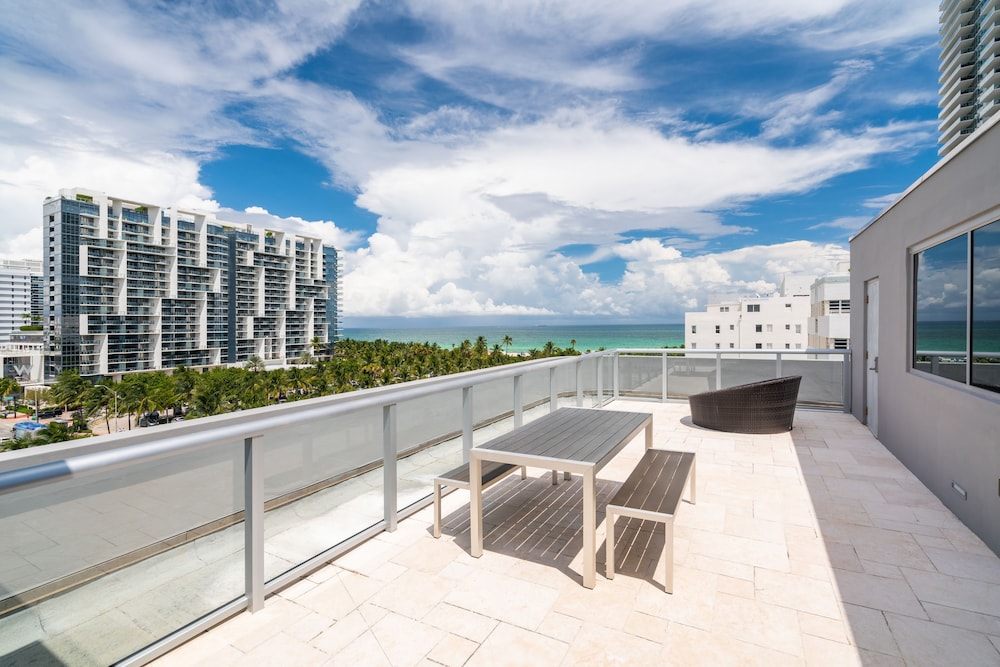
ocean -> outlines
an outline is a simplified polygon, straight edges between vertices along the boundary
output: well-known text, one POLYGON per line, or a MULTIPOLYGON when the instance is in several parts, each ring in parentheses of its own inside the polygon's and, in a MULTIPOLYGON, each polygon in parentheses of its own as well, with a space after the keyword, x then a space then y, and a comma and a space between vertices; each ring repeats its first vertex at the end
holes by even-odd
MULTIPOLYGON (((445 348, 460 345, 465 339, 474 343, 478 336, 484 336, 490 348, 497 344, 503 345, 504 336, 510 336, 513 342, 509 347, 510 352, 526 352, 533 349, 542 349, 549 340, 557 347, 569 348, 574 339, 576 349, 583 352, 600 349, 681 347, 684 343, 684 324, 657 324, 653 325, 564 325, 542 326, 501 326, 394 328, 344 328, 344 337, 370 341, 378 339, 402 342, 436 343, 445 348)), ((917 349, 941 351, 964 350, 965 322, 921 322, 917 330, 917 349)), ((1000 321, 981 322, 975 332, 975 351, 1000 353, 1000 321)), ((859 348, 857 342, 852 347, 859 348)))
POLYGON ((504 337, 509 335, 513 342, 509 347, 509 352, 525 352, 535 349, 541 350, 550 340, 558 348, 570 348, 572 341, 576 340, 575 349, 584 352, 590 350, 622 348, 650 348, 679 347, 684 344, 684 324, 658 324, 654 325, 564 325, 542 326, 491 326, 428 328, 346 328, 342 332, 345 338, 370 341, 380 339, 401 342, 436 343, 444 348, 460 345, 465 339, 474 342, 480 336, 484 336, 490 348, 497 344, 503 346, 504 337))

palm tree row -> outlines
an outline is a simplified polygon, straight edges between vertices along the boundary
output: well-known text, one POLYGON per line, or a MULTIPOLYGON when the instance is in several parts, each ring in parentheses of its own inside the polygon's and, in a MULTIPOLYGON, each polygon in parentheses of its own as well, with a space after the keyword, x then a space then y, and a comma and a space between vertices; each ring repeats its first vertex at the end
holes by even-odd
MULTIPOLYGON (((481 335, 474 343, 467 340, 457 347, 446 349, 434 343, 405 343, 382 340, 364 341, 348 339, 337 342, 330 354, 316 355, 313 364, 266 370, 260 358, 250 358, 242 368, 219 367, 199 372, 181 366, 171 373, 159 372, 126 375, 119 383, 104 379, 94 384, 73 370, 61 372, 46 394, 46 402, 79 412, 88 421, 103 418, 108 431, 112 430, 111 419, 124 418, 123 428, 132 428, 151 414, 192 417, 207 416, 318 396, 340 393, 497 366, 525 360, 507 355, 498 343, 491 348, 481 335)), ((548 342, 542 351, 532 350, 528 359, 579 353, 572 349, 564 350, 548 342)), ((512 342, 508 335, 502 344, 509 347, 512 342)))

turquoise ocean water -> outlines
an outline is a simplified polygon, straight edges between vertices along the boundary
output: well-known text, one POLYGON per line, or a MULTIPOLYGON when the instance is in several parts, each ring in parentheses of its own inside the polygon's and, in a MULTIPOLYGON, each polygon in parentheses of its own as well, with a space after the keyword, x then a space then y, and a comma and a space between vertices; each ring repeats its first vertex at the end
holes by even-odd
POLYGON ((478 336, 484 336, 491 350, 495 344, 503 345, 504 336, 510 336, 513 341, 508 350, 512 352, 524 352, 534 349, 541 350, 549 340, 557 347, 569 349, 572 340, 576 341, 575 348, 582 352, 589 350, 623 348, 651 348, 678 347, 684 344, 683 324, 660 324, 656 325, 569 325, 547 326, 485 326, 441 328, 344 328, 343 333, 345 338, 369 341, 379 339, 402 342, 426 342, 435 343, 445 348, 460 345, 465 339, 474 343, 478 336))

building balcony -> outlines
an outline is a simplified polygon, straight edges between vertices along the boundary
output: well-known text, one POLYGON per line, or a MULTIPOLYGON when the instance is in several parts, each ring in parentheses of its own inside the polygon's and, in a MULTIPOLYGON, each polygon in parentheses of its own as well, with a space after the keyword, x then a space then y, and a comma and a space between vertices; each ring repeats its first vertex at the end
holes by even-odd
MULTIPOLYGON (((0 661, 4 664, 286 664, 678 664, 856 665, 995 664, 1000 660, 1000 560, 843 408, 850 403, 848 353, 808 351, 783 355, 680 354, 649 350, 612 352, 532 362, 116 434, 75 445, 26 450, 1 456, 0 583, 6 592, 0 617, 0 661), (481 559, 469 555, 468 493, 446 495, 442 538, 431 537, 431 479, 460 462, 466 449, 565 404, 652 413, 654 447, 697 452, 697 504, 682 503, 674 527, 674 592, 664 593, 663 528, 620 518, 615 579, 604 579, 604 527, 597 532, 598 575, 595 589, 582 587, 580 477, 553 485, 550 471, 530 468, 525 481, 513 475, 484 492, 485 550, 481 559), (794 430, 774 436, 712 432, 692 425, 684 395, 783 373, 804 375, 794 430)), ((598 474, 598 515, 643 452, 640 436, 598 474)))

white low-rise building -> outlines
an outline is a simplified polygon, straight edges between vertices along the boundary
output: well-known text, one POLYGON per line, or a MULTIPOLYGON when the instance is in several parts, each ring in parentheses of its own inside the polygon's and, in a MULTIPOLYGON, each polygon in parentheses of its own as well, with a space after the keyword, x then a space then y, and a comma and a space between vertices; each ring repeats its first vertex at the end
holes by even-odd
POLYGON ((809 320, 808 347, 812 349, 850 349, 850 275, 845 264, 840 272, 824 276, 816 280, 811 287, 811 312, 809 320))
POLYGON ((776 349, 806 349, 808 342, 807 326, 810 310, 809 278, 793 277, 782 281, 781 289, 777 294, 768 296, 718 297, 711 299, 705 312, 685 312, 685 349, 776 349))

